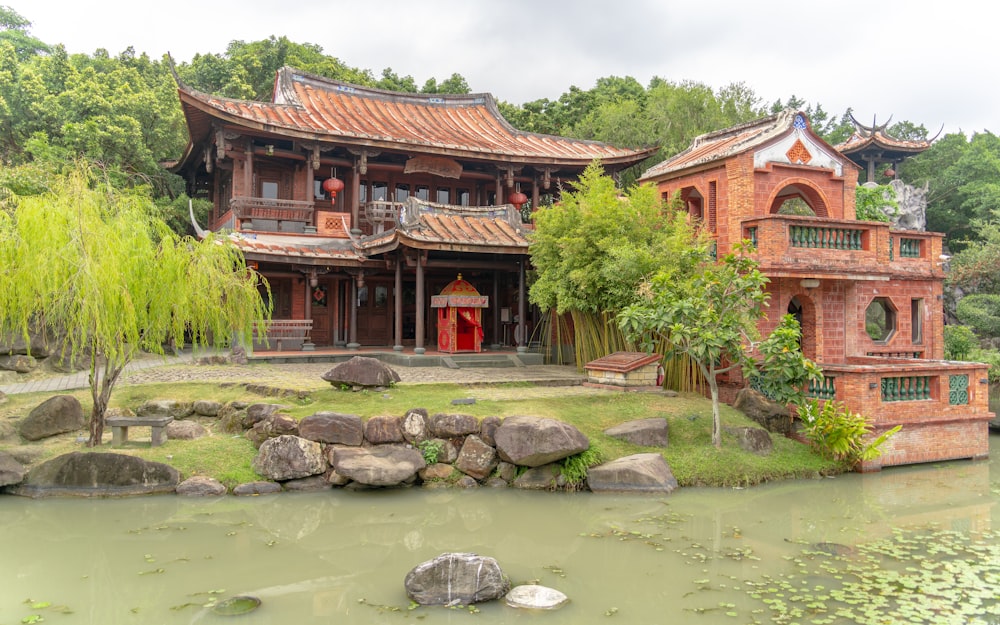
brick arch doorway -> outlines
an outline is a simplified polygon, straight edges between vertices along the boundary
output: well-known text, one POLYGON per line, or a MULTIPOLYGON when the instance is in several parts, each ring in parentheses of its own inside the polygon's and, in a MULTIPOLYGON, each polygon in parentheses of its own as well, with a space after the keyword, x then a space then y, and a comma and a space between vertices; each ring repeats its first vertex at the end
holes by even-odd
POLYGON ((803 355, 811 360, 815 361, 817 356, 816 333, 816 310, 814 302, 808 296, 800 294, 792 297, 788 304, 787 313, 793 315, 799 323, 801 333, 799 342, 803 355))
POLYGON ((801 179, 796 179, 788 181, 771 196, 769 214, 808 214, 797 211, 787 212, 783 211, 786 202, 797 202, 805 206, 812 216, 821 217, 829 217, 828 204, 822 192, 808 181, 801 179))

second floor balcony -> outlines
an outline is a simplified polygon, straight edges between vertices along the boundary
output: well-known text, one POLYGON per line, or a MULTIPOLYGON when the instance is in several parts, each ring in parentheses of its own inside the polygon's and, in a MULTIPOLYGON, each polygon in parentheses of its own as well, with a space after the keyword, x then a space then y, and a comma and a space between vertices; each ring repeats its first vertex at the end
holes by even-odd
POLYGON ((812 274, 843 274, 854 275, 868 273, 875 275, 908 274, 935 277, 943 277, 941 256, 943 235, 929 232, 892 230, 889 224, 883 223, 796 216, 775 215, 742 221, 741 237, 752 241, 757 249, 757 256, 765 273, 782 271, 794 273, 800 270, 812 274))

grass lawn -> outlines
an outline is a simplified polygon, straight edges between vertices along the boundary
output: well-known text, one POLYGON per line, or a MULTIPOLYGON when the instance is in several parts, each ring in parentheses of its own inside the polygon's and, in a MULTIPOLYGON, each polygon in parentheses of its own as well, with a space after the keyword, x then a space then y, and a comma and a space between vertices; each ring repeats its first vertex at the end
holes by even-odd
MULTIPOLYGON (((147 399, 240 401, 286 404, 288 414, 300 419, 322 410, 356 414, 364 418, 379 415, 402 415, 411 408, 424 408, 430 413, 464 413, 479 417, 525 415, 555 418, 577 426, 589 439, 592 447, 605 461, 640 452, 662 452, 681 486, 747 486, 773 480, 812 477, 837 471, 835 464, 820 457, 803 444, 773 434, 774 450, 768 457, 741 451, 734 437, 724 433, 721 451, 711 445, 712 403, 698 395, 665 396, 660 394, 608 392, 583 395, 559 392, 558 387, 538 395, 530 383, 489 386, 489 393, 451 384, 398 385, 385 392, 348 392, 329 388, 311 392, 308 398, 268 398, 248 393, 243 386, 195 383, 123 385, 112 396, 111 406, 135 408, 147 399), (653 417, 665 417, 669 425, 669 446, 665 449, 639 447, 602 434, 605 429, 622 422, 653 417), (477 396, 475 404, 454 406, 452 399, 477 396)), ((129 444, 114 449, 108 443, 94 450, 132 454, 175 466, 185 478, 195 475, 212 476, 229 486, 259 478, 250 467, 256 451, 245 437, 221 431, 215 419, 198 418, 213 434, 193 441, 170 440, 160 447, 150 448, 144 428, 131 428, 129 444)), ((24 442, 15 434, 2 438, 11 425, 52 394, 12 395, 0 407, 0 451, 30 448, 37 462, 71 451, 88 449, 76 439, 87 434, 83 431, 31 443, 24 442)), ((723 427, 756 425, 731 407, 723 406, 723 427)), ((71 392, 82 402, 86 416, 91 408, 89 390, 71 392)), ((104 438, 110 443, 110 427, 104 438)))

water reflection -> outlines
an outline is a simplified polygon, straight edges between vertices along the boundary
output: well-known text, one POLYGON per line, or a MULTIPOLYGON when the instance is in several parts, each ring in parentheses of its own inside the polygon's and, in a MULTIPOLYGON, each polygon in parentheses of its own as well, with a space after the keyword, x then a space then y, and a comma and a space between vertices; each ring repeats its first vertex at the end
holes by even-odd
MULTIPOLYGON (((264 599, 261 609, 239 618, 241 623, 392 623, 418 618, 435 623, 517 623, 537 620, 537 616, 497 605, 481 605, 479 615, 441 608, 409 611, 401 580, 412 566, 447 551, 470 551, 496 557, 515 583, 534 581, 559 589, 571 597, 568 607, 544 617, 547 623, 648 622, 690 622, 699 613, 710 623, 735 612, 734 622, 788 622, 791 617, 766 602, 769 587, 805 582, 809 587, 833 587, 858 562, 877 570, 905 540, 969 542, 938 558, 954 568, 953 577, 983 570, 970 567, 968 553, 994 559, 1000 486, 1000 437, 991 437, 993 462, 958 462, 887 469, 883 473, 781 483, 743 490, 683 489, 666 498, 531 493, 485 489, 477 491, 432 490, 306 493, 206 500, 166 497, 119 500, 34 500, 0 497, 0 559, 5 580, 0 586, 0 623, 18 623, 34 614, 58 623, 229 623, 202 606, 229 596, 248 593, 264 599), (55 613, 58 606, 68 606, 72 614, 55 613)), ((865 622, 841 616, 837 621, 817 613, 810 616, 818 622, 865 622)))

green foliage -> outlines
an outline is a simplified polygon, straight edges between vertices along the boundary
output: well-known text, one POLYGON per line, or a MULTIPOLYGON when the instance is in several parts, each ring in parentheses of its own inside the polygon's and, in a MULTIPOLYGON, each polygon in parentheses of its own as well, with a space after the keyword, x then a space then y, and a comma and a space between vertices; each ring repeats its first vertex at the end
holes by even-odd
POLYGON ((433 439, 429 439, 418 442, 417 447, 420 451, 426 463, 430 465, 437 463, 444 451, 444 444, 442 441, 433 439))
POLYGON ((957 307, 958 319, 965 325, 971 326, 978 335, 991 338, 1000 337, 1000 294, 989 294, 982 293, 965 296, 959 301, 957 307))
POLYGON ((989 219, 974 219, 971 225, 976 235, 975 240, 959 242, 961 249, 951 260, 947 282, 958 287, 967 293, 981 293, 1000 294, 1000 274, 997 270, 1000 265, 1000 206, 991 210, 989 219))
POLYGON ((784 315, 779 324, 766 339, 757 346, 762 358, 759 367, 753 366, 745 373, 747 378, 752 380, 752 385, 769 398, 781 404, 802 405, 809 382, 822 381, 822 372, 819 366, 802 354, 800 344, 801 333, 798 321, 792 314, 784 315))
POLYGON ((641 288, 643 297, 623 310, 618 318, 626 335, 651 351, 655 344, 666 340, 668 357, 684 354, 697 364, 709 386, 713 402, 713 445, 721 448, 721 428, 717 376, 737 367, 746 368, 749 363, 751 346, 758 336, 757 324, 768 296, 764 289, 767 279, 758 269, 758 263, 747 254, 753 249, 747 244, 736 244, 734 251, 714 263, 703 250, 700 269, 690 279, 680 279, 671 272, 659 272, 641 288))
POLYGON ((593 163, 584 172, 572 191, 564 191, 561 203, 535 213, 536 225, 530 252, 538 276, 530 288, 530 301, 544 310, 554 309, 558 312, 577 311, 588 313, 615 312, 636 299, 636 287, 651 274, 660 272, 670 275, 690 273, 704 255, 708 243, 698 237, 683 215, 664 209, 654 187, 646 186, 630 189, 623 198, 612 179, 604 174, 598 163, 593 163))
POLYGON ((887 185, 867 186, 859 184, 856 188, 856 218, 861 221, 873 221, 887 223, 899 213, 899 207, 895 192, 891 186, 887 185))
POLYGON ((605 460, 605 454, 598 448, 592 445, 590 448, 580 453, 566 458, 561 461, 561 474, 568 484, 574 487, 582 487, 586 481, 588 468, 602 464, 605 460))
MULTIPOLYGON (((993 349, 985 349, 976 347, 972 349, 968 354, 967 358, 962 359, 968 361, 985 363, 989 365, 988 374, 989 381, 992 386, 1000 383, 1000 351, 993 349)), ((991 403, 990 410, 996 412, 996 410, 991 398, 991 403)))
POLYGON ((258 293, 258 275, 247 267, 239 251, 225 240, 209 237, 200 242, 175 236, 162 222, 152 217, 153 207, 148 195, 136 190, 116 188, 102 172, 81 163, 69 174, 53 182, 52 190, 40 195, 19 197, 14 211, 0 213, 0 313, 0 334, 28 334, 30 328, 40 325, 65 338, 64 354, 73 359, 85 357, 89 363, 93 407, 90 445, 100 444, 104 413, 113 388, 125 365, 141 351, 163 354, 165 344, 222 344, 234 337, 248 344, 254 320, 265 318, 267 308, 258 293))
POLYGON ((898 425, 870 441, 871 428, 863 416, 848 409, 843 403, 828 400, 820 408, 819 401, 813 400, 804 404, 798 412, 803 424, 806 438, 824 455, 838 462, 846 469, 853 469, 861 462, 875 459, 881 455, 880 446, 901 429, 898 425))
POLYGON ((944 355, 946 359, 963 361, 967 360, 972 350, 978 346, 978 341, 971 327, 964 325, 945 325, 943 329, 944 339, 944 355))

